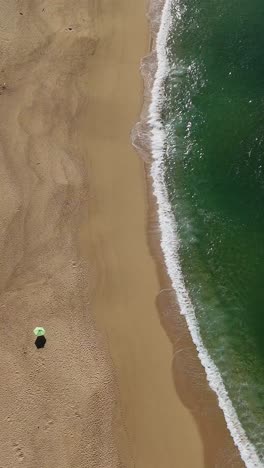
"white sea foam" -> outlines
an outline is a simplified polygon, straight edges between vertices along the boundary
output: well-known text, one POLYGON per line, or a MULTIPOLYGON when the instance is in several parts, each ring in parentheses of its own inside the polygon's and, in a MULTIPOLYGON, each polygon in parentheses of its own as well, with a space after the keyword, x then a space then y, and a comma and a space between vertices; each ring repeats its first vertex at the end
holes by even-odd
MULTIPOLYGON (((259 468, 264 466, 264 461, 260 459, 254 447, 247 437, 226 390, 219 371, 209 355, 203 344, 193 306, 184 283, 184 280, 180 265, 178 253, 179 242, 177 234, 177 223, 171 209, 164 178, 164 164, 166 135, 161 120, 160 115, 164 100, 164 82, 169 70, 166 47, 171 25, 171 10, 173 0, 166 0, 164 6, 156 45, 158 65, 152 92, 152 98, 149 111, 149 122, 151 129, 152 164, 151 171, 154 195, 157 197, 159 222, 161 230, 161 245, 165 260, 166 266, 179 302, 181 313, 185 316, 190 333, 197 349, 200 360, 205 369, 209 385, 217 394, 219 405, 223 411, 228 428, 246 466, 250 468, 259 468)), ((181 15, 179 6, 176 14, 181 15)))

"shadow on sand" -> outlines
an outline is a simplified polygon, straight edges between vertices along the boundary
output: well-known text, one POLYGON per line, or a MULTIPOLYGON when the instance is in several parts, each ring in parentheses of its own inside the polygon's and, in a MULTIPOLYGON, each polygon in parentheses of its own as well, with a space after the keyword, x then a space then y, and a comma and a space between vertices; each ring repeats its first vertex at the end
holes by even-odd
POLYGON ((40 336, 38 337, 37 337, 35 341, 35 345, 38 349, 43 348, 44 348, 45 344, 46 344, 46 340, 45 336, 40 336))

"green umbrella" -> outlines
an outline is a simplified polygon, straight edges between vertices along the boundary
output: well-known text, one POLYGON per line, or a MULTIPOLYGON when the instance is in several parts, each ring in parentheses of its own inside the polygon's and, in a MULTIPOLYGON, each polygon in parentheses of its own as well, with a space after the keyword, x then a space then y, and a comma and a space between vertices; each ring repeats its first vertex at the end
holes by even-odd
POLYGON ((36 327, 33 331, 33 333, 37 336, 44 336, 45 334, 46 333, 44 328, 42 327, 36 327))

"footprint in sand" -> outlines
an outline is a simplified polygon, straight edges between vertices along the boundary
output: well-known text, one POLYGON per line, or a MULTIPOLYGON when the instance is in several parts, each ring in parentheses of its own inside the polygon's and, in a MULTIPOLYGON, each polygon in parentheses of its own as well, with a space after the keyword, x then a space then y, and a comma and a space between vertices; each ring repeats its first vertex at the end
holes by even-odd
POLYGON ((49 420, 45 425, 44 430, 46 431, 50 429, 50 428, 54 423, 54 421, 53 420, 49 420))
POLYGON ((23 450, 22 449, 19 445, 18 443, 14 443, 13 446, 17 456, 20 462, 21 461, 25 458, 24 457, 23 450))

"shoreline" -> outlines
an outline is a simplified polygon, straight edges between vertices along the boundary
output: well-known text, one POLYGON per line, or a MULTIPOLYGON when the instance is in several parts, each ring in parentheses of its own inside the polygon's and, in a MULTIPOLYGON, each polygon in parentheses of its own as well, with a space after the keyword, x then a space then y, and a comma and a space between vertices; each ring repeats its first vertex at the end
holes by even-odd
MULTIPOLYGON (((0 132, 2 138, 0 167, 3 187, 0 246, 2 250, 1 295, 1 369, 4 384, 0 387, 2 428, 1 461, 5 466, 35 468, 69 468, 73 466, 95 468, 166 468, 178 464, 187 468, 212 467, 213 451, 229 447, 221 468, 228 466, 240 468, 222 425, 221 413, 209 388, 183 317, 179 314, 161 252, 156 206, 149 174, 150 155, 146 145, 143 152, 144 162, 132 148, 129 135, 142 107, 143 88, 138 69, 140 60, 153 44, 142 1, 102 0, 80 0, 77 9, 73 0, 66 0, 62 11, 61 0, 45 0, 39 5, 11 0, 7 5, 4 1, 0 27, 4 45, 2 79, 0 86, 2 116, 0 132), (43 325, 48 333, 45 349, 36 350, 32 328, 43 325)), ((155 2, 157 12, 163 0, 155 2)), ((145 125, 145 138, 149 130, 145 125)))
POLYGON ((93 293, 91 299, 91 308, 99 329, 106 338, 114 369, 118 400, 115 433, 122 467, 156 468, 173 466, 177 462, 180 466, 202 468, 204 464, 203 447, 198 429, 193 417, 177 396, 171 372, 172 347, 160 323, 155 301, 160 289, 155 265, 150 254, 146 231, 147 212, 146 182, 143 163, 132 147, 129 136, 142 106, 142 83, 138 68, 141 57, 148 52, 150 40, 144 4, 139 0, 131 6, 120 0, 101 9, 98 21, 98 45, 90 66, 88 95, 90 120, 84 115, 79 123, 86 133, 87 145, 86 165, 89 178, 89 196, 88 211, 84 216, 80 237, 81 252, 89 263, 93 278, 93 293), (133 33, 137 23, 137 36, 133 33))
MULTIPOLYGON (((177 251, 177 241, 170 210, 167 206, 167 196, 156 191, 167 191, 161 187, 162 182, 161 169, 162 162, 157 160, 162 152, 164 136, 159 119, 159 112, 162 101, 163 94, 156 82, 162 83, 166 58, 157 56, 156 44, 159 35, 164 36, 169 29, 167 13, 166 24, 159 26, 164 29, 157 34, 157 21, 152 26, 152 41, 153 47, 149 55, 143 58, 141 68, 145 86, 145 100, 140 120, 136 125, 131 136, 135 143, 135 147, 145 161, 149 206, 149 239, 150 251, 156 263, 161 286, 161 293, 157 300, 161 323, 173 346, 173 371, 176 390, 183 403, 191 412, 195 418, 204 442, 206 466, 224 466, 232 460, 232 466, 239 467, 246 466, 259 467, 259 460, 254 448, 248 439, 236 415, 231 401, 224 401, 225 390, 220 376, 218 386, 213 381, 214 373, 219 374, 218 370, 213 370, 214 365, 208 356, 208 365, 204 365, 208 352, 203 346, 196 323, 196 319, 189 315, 188 308, 188 293, 184 291, 183 278, 172 279, 172 273, 178 273, 179 266, 168 266, 168 262, 177 262, 173 257, 172 248, 164 245, 170 242, 177 251), (185 389, 191 381, 194 391, 187 393, 185 389), (181 310, 177 298, 178 287, 181 292, 180 296, 181 310), (166 207, 160 206, 162 196, 166 207), (160 224, 162 219, 165 223, 165 228, 160 224), (161 71, 158 67, 158 60, 161 64, 161 71), (185 375, 186 382, 181 385, 185 375), (157 100, 154 106, 152 99, 157 100), (145 157, 151 153, 152 157, 145 157), (160 180, 156 181, 155 176, 160 180)), ((159 0, 165 9, 166 0, 159 0)), ((149 18, 151 24, 153 17, 150 11, 149 18)), ((157 47, 162 47, 158 42, 157 47)), ((154 16, 158 14, 156 9, 154 16)))
MULTIPOLYGON (((143 161, 132 148, 129 134, 140 112, 143 94, 148 95, 138 71, 140 60, 153 44, 145 14, 145 4, 140 0, 129 3, 122 0, 92 1, 79 0, 78 10, 73 0, 66 0, 62 11, 60 0, 45 0, 39 5, 11 0, 7 5, 4 1, 0 27, 4 46, 0 88, 2 115, 0 133, 2 138, 0 167, 3 187, 0 246, 2 250, 1 297, 1 373, 4 380, 0 390, 2 427, 1 462, 6 466, 18 467, 21 463, 30 468, 68 468, 72 466, 102 468, 167 468, 178 464, 187 468, 212 467, 213 451, 218 450, 218 437, 226 448, 219 409, 209 388, 183 317, 175 312, 177 308, 162 256, 157 219, 157 209, 149 178, 150 149, 144 148, 143 161), (45 349, 36 350, 32 331, 34 327, 43 325, 48 333, 45 349)), ((232 448, 229 444, 224 463, 239 468, 232 448)), ((152 3, 157 13, 163 0, 152 3)), ((150 130, 145 125, 144 140, 150 130)), ((156 15, 154 30, 159 29, 156 15)), ((143 112, 147 110, 145 98, 143 112)))

